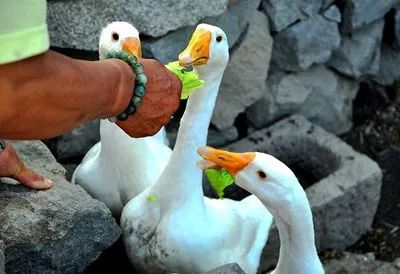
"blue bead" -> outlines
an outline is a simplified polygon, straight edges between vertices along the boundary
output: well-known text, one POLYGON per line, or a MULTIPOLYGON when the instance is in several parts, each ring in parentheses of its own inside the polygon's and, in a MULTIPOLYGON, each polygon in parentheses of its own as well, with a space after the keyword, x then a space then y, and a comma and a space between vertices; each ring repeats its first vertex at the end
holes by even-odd
POLYGON ((132 105, 131 105, 127 108, 126 112, 128 115, 132 115, 133 114, 136 112, 136 107, 132 105))
POLYGON ((144 71, 144 66, 142 64, 138 63, 133 66, 133 67, 135 74, 142 74, 144 71))
POLYGON ((125 61, 128 61, 129 54, 123 51, 120 51, 118 52, 116 57, 125 61))
POLYGON ((121 114, 117 116, 117 119, 121 121, 126 121, 127 120, 129 115, 126 113, 125 112, 121 113, 121 114))
POLYGON ((131 104, 132 104, 137 107, 137 106, 141 105, 142 101, 142 98, 138 96, 134 96, 132 99, 131 104))
POLYGON ((147 82, 147 76, 145 74, 141 73, 142 74, 137 74, 136 77, 137 84, 138 83, 142 85, 145 85, 147 82))
POLYGON ((137 62, 137 58, 135 56, 131 55, 129 55, 127 59, 127 61, 133 68, 134 64, 138 63, 137 62))
POLYGON ((135 95, 140 96, 138 97, 143 97, 146 92, 146 88, 143 85, 137 84, 135 88, 135 95))
POLYGON ((107 60, 109 58, 116 58, 117 52, 113 50, 112 50, 108 52, 106 56, 107 60))

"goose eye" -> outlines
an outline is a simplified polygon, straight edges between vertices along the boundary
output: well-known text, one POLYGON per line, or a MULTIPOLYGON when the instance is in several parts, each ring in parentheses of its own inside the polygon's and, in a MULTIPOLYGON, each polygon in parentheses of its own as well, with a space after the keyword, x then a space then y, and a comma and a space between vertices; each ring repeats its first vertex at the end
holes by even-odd
POLYGON ((267 177, 266 173, 260 170, 256 172, 258 173, 257 174, 260 179, 265 180, 267 177))
POLYGON ((219 34, 216 38, 216 40, 218 43, 222 41, 222 36, 220 35, 219 34))
POLYGON ((119 40, 119 36, 118 33, 114 33, 112 34, 112 38, 114 41, 118 41, 119 40))

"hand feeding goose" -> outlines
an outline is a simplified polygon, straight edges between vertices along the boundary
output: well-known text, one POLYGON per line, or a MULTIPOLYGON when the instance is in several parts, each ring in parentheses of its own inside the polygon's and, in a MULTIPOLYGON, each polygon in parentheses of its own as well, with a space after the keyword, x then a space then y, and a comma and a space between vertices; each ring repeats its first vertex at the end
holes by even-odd
POLYGON ((169 162, 157 181, 143 192, 134 198, 125 206, 121 218, 121 225, 125 246, 130 260, 137 270, 144 273, 174 272, 183 273, 202 273, 227 263, 238 262, 247 273, 256 273, 261 253, 267 239, 272 217, 263 205, 254 195, 239 202, 227 199, 217 200, 207 198, 203 195, 201 170, 195 166, 199 158, 196 151, 198 147, 206 143, 208 129, 223 74, 229 59, 229 49, 226 35, 220 28, 205 24, 199 24, 196 29, 187 48, 179 56, 180 63, 185 66, 191 65, 205 83, 203 87, 195 91, 189 98, 186 110, 182 118, 175 147, 169 162))
MULTIPOLYGON (((166 165, 170 157, 172 152, 168 145, 165 129, 163 128, 155 135, 151 137, 141 138, 132 138, 123 132, 117 125, 106 120, 101 120, 100 125, 100 131, 101 141, 91 148, 75 171, 72 180, 72 182, 80 185, 93 197, 105 203, 115 217, 120 216, 124 205, 135 196, 140 193, 157 179, 166 165)), ((104 59, 107 54, 110 50, 118 51, 122 49, 131 54, 137 56, 141 56, 141 46, 137 29, 128 23, 124 22, 113 22, 103 29, 100 37, 99 48, 99 53, 100 59, 104 59)))
POLYGON ((324 270, 317 254, 314 237, 314 229, 311 209, 305 192, 292 171, 284 164, 272 156, 267 154, 254 152, 250 153, 234 153, 215 149, 208 147, 202 147, 198 151, 201 156, 206 160, 200 165, 209 167, 213 165, 218 167, 227 169, 231 174, 236 176, 236 184, 257 196, 273 216, 276 222, 279 232, 281 243, 279 259, 276 269, 271 272, 273 274, 323 274, 324 270))

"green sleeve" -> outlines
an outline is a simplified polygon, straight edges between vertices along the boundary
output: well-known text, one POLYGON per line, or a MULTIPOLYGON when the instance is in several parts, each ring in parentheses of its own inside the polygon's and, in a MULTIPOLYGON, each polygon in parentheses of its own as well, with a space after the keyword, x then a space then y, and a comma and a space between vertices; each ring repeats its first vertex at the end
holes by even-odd
POLYGON ((47 51, 49 47, 49 39, 46 21, 46 0, 0 0, 0 64, 4 64, 24 59, 47 51))

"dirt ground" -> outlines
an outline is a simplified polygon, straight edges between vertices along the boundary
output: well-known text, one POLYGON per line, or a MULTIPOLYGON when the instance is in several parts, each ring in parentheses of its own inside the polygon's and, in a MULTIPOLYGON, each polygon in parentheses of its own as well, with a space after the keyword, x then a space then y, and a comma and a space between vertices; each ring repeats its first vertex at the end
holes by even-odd
POLYGON ((383 183, 380 202, 373 226, 372 230, 364 235, 357 244, 347 250, 357 253, 366 253, 373 252, 377 259, 385 261, 393 261, 400 256, 400 84, 396 85, 390 88, 385 88, 372 83, 366 83, 361 85, 360 91, 354 103, 354 115, 353 113, 354 126, 352 130, 343 138, 357 150, 366 154, 377 162, 383 170, 383 183))

